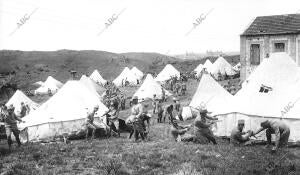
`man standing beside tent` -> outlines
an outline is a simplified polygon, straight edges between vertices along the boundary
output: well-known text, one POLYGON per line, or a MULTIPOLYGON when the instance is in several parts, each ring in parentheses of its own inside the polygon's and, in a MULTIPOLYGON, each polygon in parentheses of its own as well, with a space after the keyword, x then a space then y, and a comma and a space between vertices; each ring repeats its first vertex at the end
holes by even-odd
POLYGON ((27 115, 29 114, 30 110, 29 106, 28 105, 27 103, 25 106, 24 102, 21 102, 21 109, 20 114, 20 118, 22 118, 27 115))
POLYGON ((157 121, 158 123, 162 123, 162 120, 164 111, 162 105, 162 101, 158 99, 157 100, 156 106, 157 104, 156 108, 157 114, 157 118, 158 116, 157 121))
POLYGON ((136 141, 138 141, 140 135, 143 141, 145 138, 146 128, 144 123, 146 120, 148 124, 147 126, 149 131, 150 123, 150 119, 144 112, 143 105, 140 103, 138 103, 138 98, 139 97, 135 96, 132 98, 132 102, 133 106, 131 110, 131 115, 126 121, 126 123, 133 123, 133 125, 134 131, 130 133, 130 137, 128 138, 131 138, 131 136, 134 132, 135 140, 136 141))
POLYGON ((169 105, 164 108, 163 117, 163 119, 164 123, 167 117, 169 120, 169 124, 171 124, 171 120, 173 120, 173 113, 174 107, 172 103, 171 105, 169 105))
POLYGON ((119 117, 118 119, 119 111, 117 107, 117 104, 112 102, 111 103, 109 109, 109 111, 105 114, 107 118, 107 122, 110 128, 109 136, 110 134, 111 136, 111 132, 114 128, 115 131, 118 135, 120 138, 119 122, 119 117))
POLYGON ((176 113, 180 120, 183 121, 182 115, 181 114, 182 112, 181 105, 178 99, 174 97, 173 100, 174 103, 173 103, 175 110, 176 113))
POLYGON ((16 116, 14 112, 14 108, 12 105, 8 108, 5 106, 2 107, 0 119, 4 122, 6 132, 7 140, 9 148, 10 152, 11 150, 11 148, 12 142, 11 136, 13 133, 20 148, 21 144, 19 137, 19 133, 20 133, 17 126, 17 121, 23 122, 22 121, 22 119, 16 116))
POLYGON ((165 102, 166 100, 166 95, 165 91, 163 87, 161 87, 162 93, 162 101, 165 102))
POLYGON ((89 129, 92 129, 92 139, 96 138, 95 137, 95 134, 97 127, 94 123, 94 116, 97 111, 98 111, 99 107, 100 106, 96 105, 93 110, 92 112, 88 113, 86 120, 86 140, 88 139, 89 129))
POLYGON ((268 144, 267 146, 268 148, 271 144, 271 134, 275 134, 276 138, 275 139, 275 145, 272 149, 272 151, 275 151, 280 147, 288 146, 287 145, 290 133, 290 129, 288 125, 287 125, 281 121, 273 120, 275 121, 267 120, 261 123, 261 128, 252 135, 255 135, 259 133, 264 130, 266 130, 266 135, 268 144))

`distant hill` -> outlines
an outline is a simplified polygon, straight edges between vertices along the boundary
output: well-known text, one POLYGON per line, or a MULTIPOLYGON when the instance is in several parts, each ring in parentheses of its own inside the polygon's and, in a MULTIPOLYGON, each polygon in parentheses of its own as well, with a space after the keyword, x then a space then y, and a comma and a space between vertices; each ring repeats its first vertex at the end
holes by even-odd
MULTIPOLYGON (((15 72, 15 75, 13 81, 17 83, 20 88, 26 88, 36 81, 44 81, 50 75, 63 82, 66 82, 70 77, 70 70, 76 70, 78 78, 80 78, 82 74, 86 74, 90 75, 94 69, 98 69, 101 74, 105 79, 112 80, 120 74, 124 67, 128 66, 130 68, 136 66, 145 73, 149 72, 154 73, 159 73, 166 64, 172 64, 180 71, 184 72, 191 71, 200 63, 204 63, 205 59, 199 60, 183 60, 157 53, 133 53, 135 52, 117 54, 109 52, 88 50, 80 51, 69 50, 47 51, 25 51, 3 50, 0 53, 0 73, 15 72)), ((233 65, 239 61, 239 56, 224 57, 233 65)), ((213 61, 217 58, 208 58, 213 61)))
POLYGON ((18 84, 26 87, 37 81, 43 81, 50 75, 63 82, 67 81, 70 77, 70 70, 76 70, 79 78, 83 74, 89 74, 97 68, 104 78, 111 80, 121 73, 124 67, 128 66, 130 68, 135 66, 144 72, 152 72, 159 71, 163 68, 165 64, 171 63, 170 60, 177 61, 181 61, 174 58, 167 58, 163 55, 154 53, 130 53, 118 54, 109 52, 88 50, 82 51, 67 50, 51 51, 24 51, 2 50, 0 53, 0 73, 15 72, 16 74, 14 81, 18 84))

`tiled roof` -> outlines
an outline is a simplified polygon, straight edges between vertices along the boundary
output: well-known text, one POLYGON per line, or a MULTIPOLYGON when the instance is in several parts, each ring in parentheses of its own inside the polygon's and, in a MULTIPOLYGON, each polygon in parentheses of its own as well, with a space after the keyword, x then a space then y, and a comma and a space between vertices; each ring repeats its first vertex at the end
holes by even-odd
POLYGON ((262 35, 283 34, 295 34, 300 33, 300 14, 287 14, 289 15, 284 15, 264 16, 256 17, 254 21, 251 24, 244 32, 241 36, 256 35, 262 35))

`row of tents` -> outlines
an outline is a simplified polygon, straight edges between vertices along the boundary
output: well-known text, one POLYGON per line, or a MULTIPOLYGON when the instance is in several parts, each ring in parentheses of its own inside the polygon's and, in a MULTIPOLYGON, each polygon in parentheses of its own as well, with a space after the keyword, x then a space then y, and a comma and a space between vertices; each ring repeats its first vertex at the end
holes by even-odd
MULTIPOLYGON (((136 85, 138 80, 139 81, 143 78, 144 74, 138 68, 134 67, 131 70, 127 67, 125 67, 121 74, 112 82, 114 82, 116 86, 121 86, 124 82, 128 81, 130 85, 136 85)), ((38 95, 42 95, 47 94, 50 92, 54 95, 63 85, 64 84, 55 79, 51 76, 49 76, 46 80, 45 82, 39 81, 33 84, 36 86, 40 86, 34 92, 34 94, 38 95)), ((106 84, 108 82, 101 75, 98 70, 94 70, 90 76, 88 77, 91 79, 96 83, 102 86, 106 84)))
MULTIPOLYGON (((144 76, 144 73, 138 69, 139 68, 134 67, 130 69, 126 66, 121 73, 113 80, 113 83, 117 86, 132 86, 140 84, 144 76)), ((57 80, 50 76, 46 79, 45 83, 40 81, 33 84, 40 87, 34 91, 34 94, 39 95, 47 94, 50 92, 54 95, 63 85, 64 84, 57 80)), ((161 83, 172 78, 172 77, 176 77, 179 78, 180 76, 180 72, 175 68, 171 65, 169 64, 165 66, 165 67, 157 76, 154 80, 161 83)), ((92 74, 88 77, 92 80, 98 84, 102 86, 106 84, 108 82, 101 75, 98 70, 94 70, 92 74)))
POLYGON ((214 78, 218 78, 219 75, 223 76, 227 75, 228 76, 232 76, 236 74, 240 71, 241 64, 239 63, 234 66, 233 66, 229 63, 222 57, 218 57, 216 61, 213 63, 208 59, 206 60, 204 64, 199 64, 194 70, 195 73, 198 78, 203 69, 207 69, 205 70, 210 73, 214 78))

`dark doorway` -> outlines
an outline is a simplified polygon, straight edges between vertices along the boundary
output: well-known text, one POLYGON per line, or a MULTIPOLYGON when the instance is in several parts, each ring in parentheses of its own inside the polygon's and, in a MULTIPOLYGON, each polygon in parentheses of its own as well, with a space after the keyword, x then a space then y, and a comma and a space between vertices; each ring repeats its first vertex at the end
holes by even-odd
POLYGON ((251 44, 250 49, 250 61, 252 65, 259 65, 260 63, 260 45, 258 44, 251 44))

